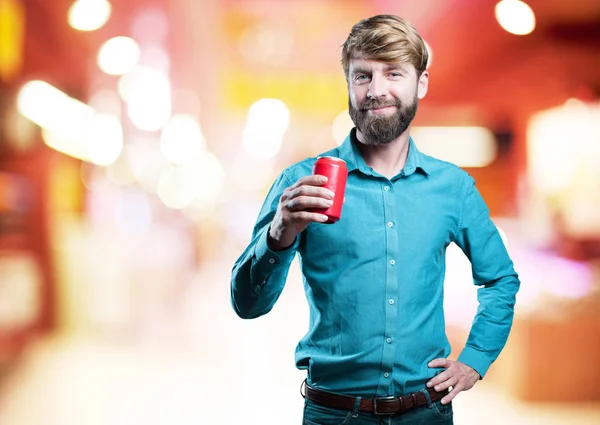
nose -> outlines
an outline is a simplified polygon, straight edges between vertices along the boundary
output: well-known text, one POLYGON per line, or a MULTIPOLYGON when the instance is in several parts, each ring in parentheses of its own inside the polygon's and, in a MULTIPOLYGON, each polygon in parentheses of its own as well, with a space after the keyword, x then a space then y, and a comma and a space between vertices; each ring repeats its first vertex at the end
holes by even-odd
POLYGON ((374 73, 371 78, 370 84, 369 85, 369 89, 367 93, 367 97, 374 98, 381 98, 387 96, 389 92, 386 79, 382 75, 378 75, 374 73))

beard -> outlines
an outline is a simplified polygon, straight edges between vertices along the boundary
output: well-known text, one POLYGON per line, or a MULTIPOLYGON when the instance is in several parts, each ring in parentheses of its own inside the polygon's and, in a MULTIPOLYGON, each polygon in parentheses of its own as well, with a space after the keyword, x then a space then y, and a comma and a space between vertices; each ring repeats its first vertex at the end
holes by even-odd
POLYGON ((357 129, 363 136, 365 145, 382 145, 387 144, 396 139, 407 130, 416 115, 418 104, 418 98, 416 92, 410 105, 403 105, 400 100, 386 101, 368 98, 361 103, 358 108, 354 107, 349 99, 348 103, 349 107, 349 114, 357 129), (370 114, 368 110, 372 108, 386 107, 387 106, 394 106, 397 108, 394 114, 390 116, 376 115, 370 114))

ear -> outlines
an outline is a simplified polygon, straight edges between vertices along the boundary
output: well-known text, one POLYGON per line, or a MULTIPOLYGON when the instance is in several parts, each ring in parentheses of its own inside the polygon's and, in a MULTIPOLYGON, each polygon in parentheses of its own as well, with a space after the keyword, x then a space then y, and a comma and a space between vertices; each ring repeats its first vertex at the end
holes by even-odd
POLYGON ((424 71, 419 78, 417 89, 417 93, 418 99, 423 99, 427 93, 428 89, 429 75, 427 71, 424 71))

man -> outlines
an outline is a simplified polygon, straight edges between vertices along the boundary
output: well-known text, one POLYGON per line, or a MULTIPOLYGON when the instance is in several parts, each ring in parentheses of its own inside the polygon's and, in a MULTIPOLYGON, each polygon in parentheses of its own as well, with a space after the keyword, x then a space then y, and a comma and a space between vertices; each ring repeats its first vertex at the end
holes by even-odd
POLYGON ((356 126, 340 147, 323 154, 344 159, 349 171, 341 220, 334 224, 323 224, 328 218, 311 210, 330 207, 333 194, 323 186, 325 177, 310 175, 315 158, 307 159, 284 170, 272 187, 258 217, 250 245, 234 265, 231 286, 232 304, 239 317, 252 318, 269 313, 282 291, 293 256, 298 252, 310 311, 309 331, 296 348, 296 366, 307 371, 304 424, 354 423, 452 424, 451 400, 462 391, 470 389, 483 376, 502 349, 509 334, 519 279, 486 206, 474 184, 474 180, 458 167, 420 153, 409 136, 409 127, 428 88, 427 48, 414 27, 399 17, 381 14, 355 24, 343 47, 342 64, 347 79, 350 115, 356 126), (446 247, 453 242, 460 246, 471 262, 480 305, 466 344, 457 361, 449 360, 450 348, 445 332, 443 294, 446 247))

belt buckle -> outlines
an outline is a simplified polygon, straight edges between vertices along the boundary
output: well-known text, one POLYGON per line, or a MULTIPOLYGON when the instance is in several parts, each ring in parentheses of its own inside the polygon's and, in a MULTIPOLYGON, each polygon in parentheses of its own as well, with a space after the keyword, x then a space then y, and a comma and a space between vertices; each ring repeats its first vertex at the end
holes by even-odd
POLYGON ((378 397, 373 399, 373 411, 374 415, 379 416, 393 415, 397 412, 380 412, 378 406, 378 402, 385 402, 392 401, 398 399, 400 404, 400 408, 402 408, 402 399, 398 397, 394 396, 388 396, 384 397, 378 397))

